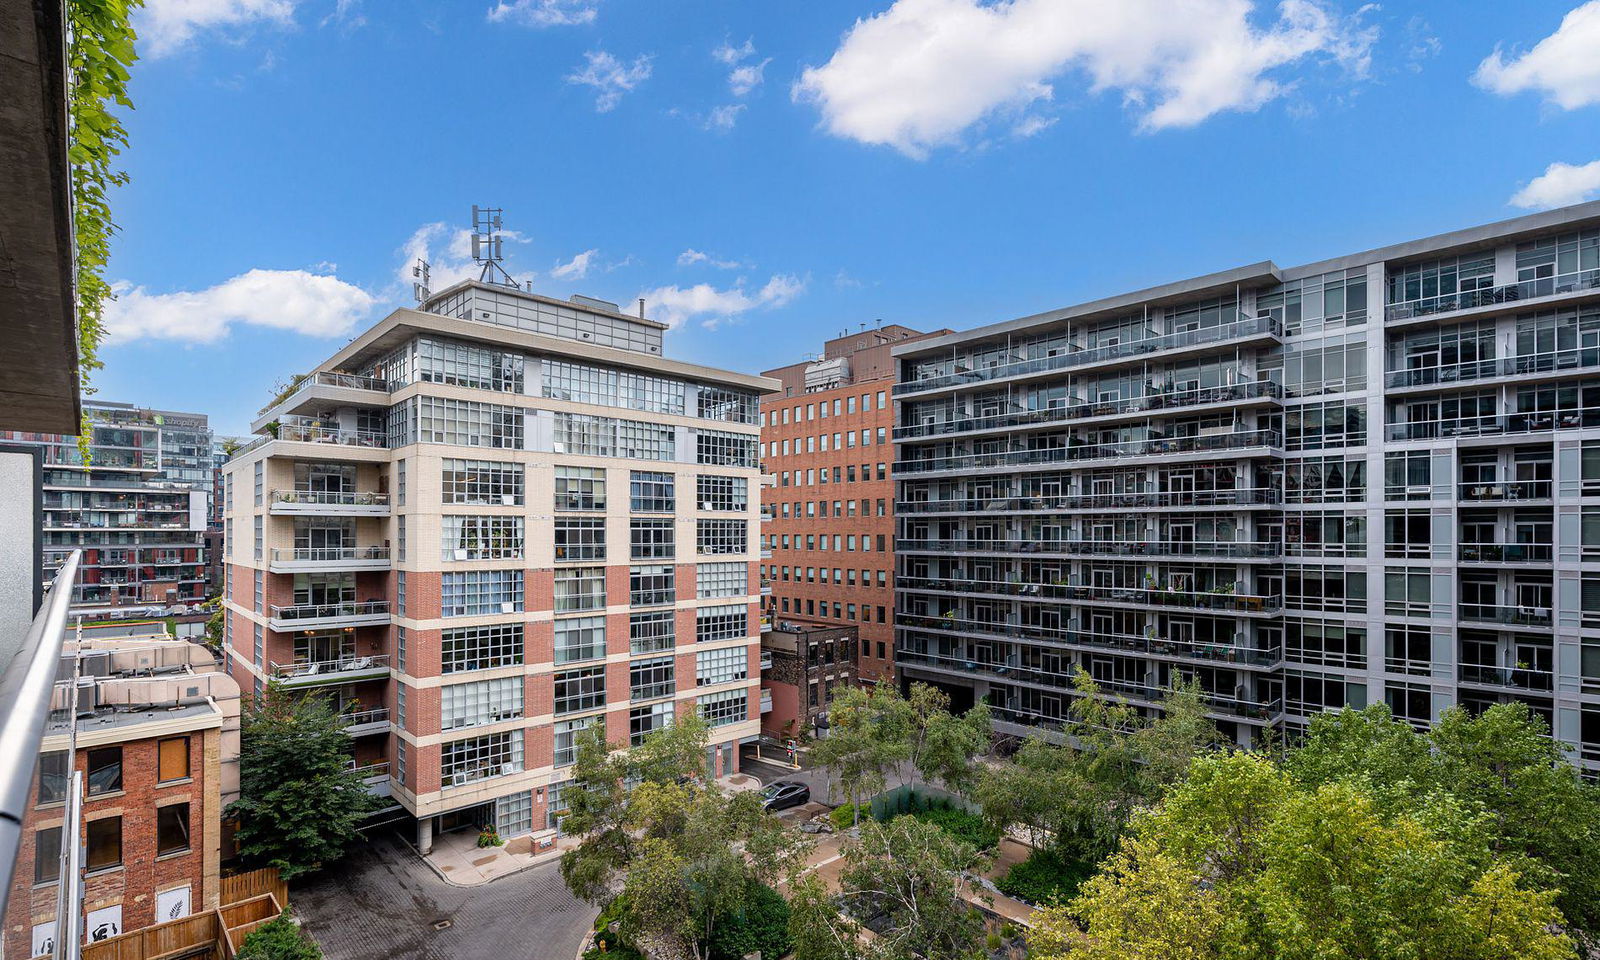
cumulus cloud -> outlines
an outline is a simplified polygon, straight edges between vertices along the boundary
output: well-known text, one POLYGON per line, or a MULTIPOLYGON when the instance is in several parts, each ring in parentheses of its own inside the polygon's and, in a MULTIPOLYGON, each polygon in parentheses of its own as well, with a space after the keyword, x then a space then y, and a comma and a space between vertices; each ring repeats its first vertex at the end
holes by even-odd
POLYGON ((803 293, 806 283, 803 279, 793 275, 774 275, 760 288, 753 292, 747 291, 741 282, 729 288, 719 289, 706 282, 689 287, 665 286, 642 292, 638 295, 646 300, 652 316, 675 327, 690 321, 697 321, 706 328, 713 329, 722 324, 740 319, 752 311, 777 308, 787 305, 803 293))
POLYGON ((738 269, 745 265, 737 260, 719 259, 707 253, 689 247, 677 257, 677 265, 681 267, 691 266, 702 263, 719 269, 738 269))
POLYGON ((747 39, 742 45, 735 47, 727 42, 713 51, 713 58, 731 68, 728 78, 729 90, 737 97, 745 97, 764 82, 764 69, 771 62, 771 58, 749 63, 745 62, 755 56, 756 50, 751 39, 747 39))
POLYGON ((747 39, 742 45, 735 47, 726 42, 713 51, 713 57, 724 64, 731 66, 755 54, 755 48, 753 44, 753 39, 747 39))
POLYGON ((205 290, 155 293, 123 281, 116 285, 117 298, 106 310, 107 341, 114 344, 145 338, 212 343, 225 339, 234 324, 245 324, 318 337, 345 336, 370 315, 377 300, 361 288, 334 277, 301 270, 254 269, 205 290))
POLYGON ((489 22, 509 22, 538 27, 573 25, 592 23, 597 19, 599 0, 500 0, 487 12, 489 22))
POLYGON ((596 108, 598 112, 608 112, 616 107, 624 94, 631 91, 652 75, 651 55, 642 55, 636 58, 631 65, 625 64, 606 51, 592 51, 585 53, 586 67, 566 77, 568 83, 593 87, 596 92, 596 108))
POLYGON ((553 278, 565 280, 582 279, 586 277, 598 254, 598 249, 590 249, 578 254, 565 263, 560 263, 551 269, 550 274, 553 278))
POLYGON ((708 112, 703 122, 703 126, 708 130, 727 131, 732 129, 736 126, 738 118, 745 108, 745 104, 730 104, 714 107, 708 112))
POLYGON ((1055 96, 1054 84, 1080 72, 1088 78, 1090 92, 1117 92, 1139 115, 1139 126, 1146 131, 1193 126, 1223 111, 1252 111, 1284 93, 1293 83, 1274 75, 1287 66, 1309 60, 1338 65, 1353 77, 1366 74, 1377 31, 1314 0, 1282 0, 1273 19, 1261 24, 1251 0, 1016 0, 996 4, 970 0, 897 0, 886 12, 855 22, 827 63, 806 69, 791 91, 795 101, 815 104, 826 132, 865 143, 888 145, 919 159, 936 147, 959 143, 967 130, 1000 114, 1018 114, 1055 96))
POLYGON ((158 58, 178 52, 204 31, 239 29, 262 23, 275 23, 282 26, 292 24, 297 0, 148 0, 143 9, 136 13, 134 23, 140 42, 140 55, 158 58))
POLYGON ((1507 96, 1532 90, 1541 91, 1546 99, 1568 110, 1600 103, 1600 0, 1590 0, 1567 13, 1556 32, 1542 40, 1525 54, 1507 59, 1498 48, 1480 64, 1473 81, 1485 89, 1507 96))
POLYGON ((1556 162, 1549 165, 1544 173, 1524 185, 1510 200, 1511 205, 1528 209, 1546 209, 1579 203, 1600 197, 1600 159, 1586 164, 1578 165, 1556 162))

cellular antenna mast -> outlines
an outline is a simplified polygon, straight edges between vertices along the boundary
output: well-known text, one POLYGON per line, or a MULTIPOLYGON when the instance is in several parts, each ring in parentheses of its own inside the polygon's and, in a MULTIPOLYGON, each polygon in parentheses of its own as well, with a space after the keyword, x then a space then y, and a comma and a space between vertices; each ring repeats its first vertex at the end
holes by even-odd
POLYGON ((413 268, 412 274, 414 279, 413 286, 413 297, 420 304, 426 301, 431 294, 430 283, 430 264, 425 260, 419 258, 413 268))
POLYGON ((521 285, 503 268, 502 208, 481 208, 474 204, 473 210, 472 258, 481 266, 479 282, 498 284, 521 290, 521 285))

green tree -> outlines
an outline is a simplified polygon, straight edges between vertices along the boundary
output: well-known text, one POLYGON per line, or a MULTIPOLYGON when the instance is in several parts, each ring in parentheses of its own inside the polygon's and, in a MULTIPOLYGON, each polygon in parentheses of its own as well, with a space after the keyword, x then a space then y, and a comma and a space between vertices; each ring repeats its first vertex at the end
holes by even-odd
MULTIPOLYGON (((811 760, 829 771, 831 778, 839 783, 853 807, 884 789, 889 774, 910 758, 911 706, 886 684, 868 688, 848 688, 837 696, 830 708, 828 736, 816 742, 810 752, 811 760)), ((859 810, 852 815, 859 824, 859 810)))
POLYGON ((795 960, 854 960, 861 956, 859 933, 856 923, 841 912, 826 882, 813 872, 792 880, 789 885, 789 909, 788 930, 795 960))
POLYGON ((280 916, 261 925, 247 935, 235 956, 239 960, 323 960, 324 954, 315 943, 299 926, 286 916, 280 916))
POLYGON ((988 749, 992 734, 990 710, 986 703, 979 703, 959 717, 949 711, 949 697, 941 690, 928 684, 914 683, 906 700, 909 709, 908 752, 913 769, 929 782, 937 781, 959 794, 966 794, 975 781, 974 759, 988 749))
POLYGON ((1040 910, 1040 930, 1033 943, 1035 957, 1110 960, 1159 957, 1307 960, 1569 960, 1576 957, 1573 942, 1561 932, 1554 892, 1531 885, 1492 851, 1484 818, 1446 794, 1431 794, 1407 812, 1388 811, 1360 780, 1302 784, 1266 757, 1237 753, 1200 756, 1161 802, 1136 816, 1116 853, 1070 905, 1040 910))
POLYGON ((297 694, 273 681, 245 710, 241 724, 240 797, 227 811, 239 822, 235 835, 241 857, 252 862, 277 867, 286 880, 340 859, 360 838, 358 828, 364 818, 381 806, 381 800, 368 792, 360 774, 349 768, 351 738, 344 732, 344 722, 324 698, 297 694))

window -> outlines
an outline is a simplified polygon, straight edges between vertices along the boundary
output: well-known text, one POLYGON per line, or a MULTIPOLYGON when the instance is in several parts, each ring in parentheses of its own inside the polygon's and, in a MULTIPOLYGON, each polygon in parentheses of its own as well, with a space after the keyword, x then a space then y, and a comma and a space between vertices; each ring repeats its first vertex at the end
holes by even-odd
POLYGON ((396 625, 396 664, 400 673, 405 674, 407 667, 407 632, 405 627, 396 625))
POLYGON ((630 699, 634 701, 653 699, 671 696, 675 689, 675 658, 670 656, 630 662, 630 699))
POLYGON ((682 415, 686 412, 686 383, 624 370, 616 370, 549 358, 542 361, 544 396, 554 399, 652 412, 682 415))
POLYGON ((606 651, 605 616, 558 619, 554 624, 554 663, 561 664, 604 658, 606 651))
POLYGON ((596 468, 556 466, 555 471, 555 509, 559 511, 603 511, 606 507, 604 470, 596 468))
POLYGON ((395 581, 396 585, 396 604, 398 617, 407 617, 407 576, 405 570, 396 571, 395 581))
POLYGON ((630 615, 630 653, 635 654, 650 653, 673 649, 675 645, 675 615, 673 611, 663 611, 648 613, 638 613, 630 615))
POLYGON ((605 521, 601 519, 577 518, 557 518, 554 522, 554 559, 559 562, 605 560, 605 521))
POLYGON ((748 551, 747 520, 707 520, 697 520, 697 549, 701 555, 720 555, 744 553, 748 551))
POLYGON ((634 566, 630 568, 630 606, 655 606, 675 603, 676 598, 675 567, 671 564, 634 566))
POLYGON ((620 457, 643 460, 670 461, 675 459, 675 430, 670 426, 610 418, 557 412, 555 416, 553 450, 557 453, 589 456, 620 457))
POLYGON ((1285 624, 1284 654, 1287 661, 1316 665, 1362 669, 1368 664, 1365 651, 1366 630, 1356 627, 1348 627, 1342 623, 1309 621, 1291 621, 1285 624))
POLYGON ((748 595, 748 565, 742 561, 701 563, 696 566, 697 597, 702 599, 734 597, 748 595))
POLYGON ((122 747, 117 746, 87 750, 87 774, 86 779, 87 795, 94 796, 117 792, 123 789, 122 747))
POLYGON ((704 419, 750 424, 756 423, 759 398, 756 393, 727 388, 699 385, 696 390, 698 397, 697 408, 698 416, 704 419))
POLYGON ((1427 617, 1431 616, 1431 577, 1427 568, 1403 569, 1388 569, 1385 574, 1386 613, 1399 616, 1427 617))
POLYGON ((704 695, 698 698, 698 711, 700 716, 711 728, 743 721, 748 717, 748 689, 742 688, 704 695))
POLYGON ((1431 515, 1427 509, 1390 510, 1385 513, 1385 556, 1393 558, 1427 558, 1432 547, 1431 515))
POLYGON ((89 821, 86 826, 86 856, 85 865, 87 870, 94 871, 119 867, 122 862, 122 817, 112 816, 89 821))
POLYGON ((423 395, 391 408, 392 439, 398 447, 410 438, 410 423, 414 417, 417 442, 504 449, 523 449, 524 411, 514 407, 423 395))
POLYGON ((446 515, 442 517, 441 536, 441 557, 443 561, 522 559, 524 550, 524 519, 519 516, 470 516, 446 515))
POLYGON ((59 879, 60 871, 62 827, 57 826, 35 831, 35 884, 55 883, 59 879))
POLYGON ((1428 629, 1417 627, 1390 627, 1385 631, 1386 649, 1386 667, 1389 672, 1420 676, 1430 676, 1432 667, 1431 638, 1428 629))
POLYGON ((1431 689, 1428 685, 1390 681, 1386 684, 1385 697, 1391 712, 1398 719, 1404 720, 1419 728, 1426 728, 1431 718, 1431 689))
POLYGON ((701 511, 712 511, 742 512, 748 510, 747 479, 743 477, 734 477, 703 475, 697 478, 697 498, 701 511))
POLYGON ((556 721, 553 726, 553 765, 559 767, 575 764, 580 735, 585 731, 600 726, 604 720, 603 716, 591 716, 566 720, 556 721))
POLYGON ((524 505, 524 473, 521 464, 474 460, 446 459, 442 461, 442 502, 447 505, 524 505))
POLYGON ((70 777, 70 768, 67 750, 43 752, 39 759, 37 801, 39 805, 64 802, 70 777))
MULTIPOLYGON (((263 546, 264 542, 263 527, 263 516, 257 515, 253 520, 254 547, 253 554, 253 559, 258 561, 263 559, 263 546)), ((259 578, 261 572, 257 571, 256 576, 259 578)))
POLYGON ((714 685, 747 678, 749 654, 745 646, 698 651, 696 655, 696 681, 698 686, 714 685))
POLYGON ((675 478, 673 474, 667 473, 633 471, 630 475, 630 508, 632 512, 645 513, 672 513, 675 509, 675 478))
POLYGON ((494 723, 523 716, 524 696, 523 680, 520 676, 445 685, 441 691, 441 730, 447 731, 494 723))
POLYGON ((441 575, 441 617, 471 616, 523 611, 523 570, 447 571, 441 575))
POLYGON ((560 613, 604 609, 606 602, 605 567, 577 567, 573 568, 559 568, 555 570, 554 593, 555 612, 560 613))
POLYGON ((747 637, 749 633, 747 620, 748 616, 748 607, 743 604, 702 607, 696 610, 696 642, 701 643, 747 637))
POLYGON ((452 341, 419 337, 415 343, 416 379, 421 382, 438 383, 517 394, 523 390, 525 360, 523 356, 452 341))
POLYGON ((756 447, 758 438, 754 435, 701 430, 696 433, 696 462, 700 464, 754 468, 759 466, 756 447))
POLYGON ((259 506, 263 505, 264 486, 264 461, 259 460, 254 463, 254 505, 259 506))
POLYGON ((636 747, 642 745, 648 735, 671 724, 675 715, 674 705, 670 700, 644 706, 631 708, 629 716, 630 726, 630 746, 636 747))
POLYGON ((185 779, 190 776, 190 742, 187 736, 160 740, 158 746, 158 782, 167 782, 185 779))
POLYGON ((157 856, 163 856, 187 851, 190 847, 189 823, 190 819, 190 806, 187 802, 158 807, 157 812, 157 856))
POLYGON ((636 560, 661 559, 672 559, 675 551, 674 519, 632 519, 630 523, 630 558, 636 560))
POLYGON ((516 730, 505 733, 492 734, 444 743, 441 748, 441 782, 444 787, 458 786, 498 776, 519 772, 523 769, 523 730, 516 730))
POLYGON ((557 716, 583 711, 604 708, 606 700, 604 666, 597 666, 555 673, 554 681, 554 712, 557 716))

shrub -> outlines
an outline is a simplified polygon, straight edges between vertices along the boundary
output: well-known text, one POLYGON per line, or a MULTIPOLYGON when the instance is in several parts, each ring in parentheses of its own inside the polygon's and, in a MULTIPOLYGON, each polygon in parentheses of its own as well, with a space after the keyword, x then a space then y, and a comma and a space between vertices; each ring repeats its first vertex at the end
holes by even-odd
POLYGON ((996 884, 997 888, 1006 895, 1035 904, 1044 904, 1064 902, 1074 897, 1080 884, 1094 874, 1094 866, 1084 861, 1068 858, 1054 850, 1037 850, 1024 861, 1015 865, 996 884))
POLYGON ((237 960, 323 960, 323 953, 311 938, 284 914, 256 928, 248 934, 236 955, 237 960))
POLYGON ((954 807, 942 806, 915 812, 907 815, 939 827, 955 838, 980 850, 993 849, 1000 841, 1000 830, 985 822, 982 817, 954 807))
MULTIPOLYGON (((847 803, 836 808, 829 814, 829 818, 835 830, 840 832, 850 829, 855 823, 853 812, 855 808, 851 804, 847 803)), ((860 821, 872 819, 870 804, 860 804, 860 821)))
POLYGON ((711 960, 738 960, 758 950, 763 958, 777 958, 788 954, 791 944, 788 929, 790 909, 782 896, 765 884, 752 882, 743 912, 719 918, 709 942, 711 960))

